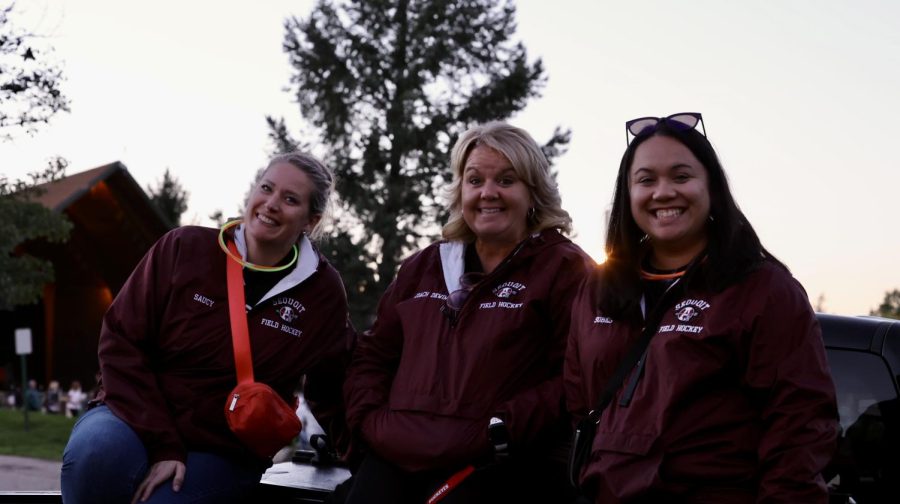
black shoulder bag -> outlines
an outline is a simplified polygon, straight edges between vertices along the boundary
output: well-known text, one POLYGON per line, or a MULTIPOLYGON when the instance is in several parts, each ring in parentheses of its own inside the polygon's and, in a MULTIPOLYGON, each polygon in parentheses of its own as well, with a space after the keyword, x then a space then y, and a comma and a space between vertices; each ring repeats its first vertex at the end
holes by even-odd
POLYGON ((628 386, 629 392, 622 405, 627 405, 643 366, 643 362, 646 351, 651 339, 656 332, 663 314, 673 300, 683 289, 685 276, 676 280, 664 293, 645 320, 645 324, 640 337, 629 350, 602 391, 595 408, 590 411, 586 417, 579 422, 574 432, 568 470, 569 474, 569 480, 573 487, 580 490, 579 479, 582 468, 590 456, 597 427, 603 411, 609 404, 631 370, 638 364, 639 369, 628 386))

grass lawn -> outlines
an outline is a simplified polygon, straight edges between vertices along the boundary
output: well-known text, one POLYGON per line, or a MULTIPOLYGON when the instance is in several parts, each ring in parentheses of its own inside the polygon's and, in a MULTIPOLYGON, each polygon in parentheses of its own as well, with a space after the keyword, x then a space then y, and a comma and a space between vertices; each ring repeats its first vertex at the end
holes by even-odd
POLYGON ((24 430, 24 416, 22 410, 0 409, 0 455, 10 455, 60 461, 62 457, 63 450, 75 421, 62 415, 48 415, 37 412, 29 412, 29 431, 24 430))

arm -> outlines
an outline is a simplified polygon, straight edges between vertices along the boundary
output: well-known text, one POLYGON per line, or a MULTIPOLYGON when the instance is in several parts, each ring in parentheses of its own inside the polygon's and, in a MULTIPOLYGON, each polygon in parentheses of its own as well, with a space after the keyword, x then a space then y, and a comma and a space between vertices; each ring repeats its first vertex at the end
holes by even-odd
POLYGON ((498 406, 497 413, 506 423, 513 443, 528 443, 561 422, 565 410, 563 376, 563 363, 570 331, 572 307, 579 285, 587 276, 592 264, 588 257, 580 254, 572 256, 562 264, 557 272, 558 278, 551 288, 548 298, 551 319, 550 324, 552 334, 547 357, 550 364, 550 372, 545 380, 532 387, 525 389, 498 406))
POLYGON ((821 474, 834 452, 837 435, 837 413, 834 387, 827 364, 820 328, 802 288, 789 277, 779 285, 771 285, 765 307, 751 326, 749 359, 745 378, 760 409, 763 431, 758 451, 760 467, 758 502, 827 502, 827 490, 821 474))
MULTIPOLYGON (((563 383, 566 409, 572 419, 572 425, 576 425, 589 411, 593 407, 585 396, 585 387, 581 366, 578 327, 576 324, 571 324, 567 342, 564 364, 563 383)), ((586 280, 582 285, 572 304, 572 314, 581 313, 580 306, 584 303, 589 302, 588 289, 592 288, 592 283, 586 280)))
POLYGON ((332 331, 334 347, 306 375, 304 385, 304 396, 315 418, 328 435, 332 445, 339 454, 345 454, 349 445, 350 439, 345 420, 345 407, 342 394, 342 390, 351 353, 355 342, 356 334, 348 316, 343 324, 336 324, 332 331))
POLYGON ((185 462, 186 450, 175 427, 164 396, 158 385, 151 356, 156 349, 156 337, 169 293, 168 287, 176 252, 171 233, 161 239, 144 257, 123 287, 104 317, 98 348, 103 394, 102 399, 118 417, 125 421, 138 435, 147 449, 150 464, 165 460, 185 462))
POLYGON ((359 432, 366 416, 375 409, 386 407, 393 379, 399 362, 403 344, 402 327, 396 309, 396 304, 399 297, 395 281, 387 290, 379 304, 376 321, 371 329, 360 334, 352 358, 344 388, 344 394, 347 410, 347 424, 352 432, 359 432))

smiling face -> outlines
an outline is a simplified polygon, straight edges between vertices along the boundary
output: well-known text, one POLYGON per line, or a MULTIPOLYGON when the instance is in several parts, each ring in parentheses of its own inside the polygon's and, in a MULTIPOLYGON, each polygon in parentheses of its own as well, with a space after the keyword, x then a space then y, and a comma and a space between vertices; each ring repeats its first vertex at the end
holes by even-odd
POLYGON ((654 266, 664 269, 678 268, 688 263, 705 248, 707 241, 707 223, 710 213, 710 199, 708 185, 707 171, 688 148, 678 141, 668 136, 655 136, 646 140, 636 149, 629 173, 630 206, 633 218, 640 229, 651 238, 654 266))
POLYGON ((519 177, 508 159, 495 149, 485 146, 475 146, 466 159, 462 174, 461 195, 463 219, 475 235, 476 241, 486 245, 506 247, 515 245, 527 236, 527 213, 531 205, 531 198, 529 189, 519 177))
POLYGON ((252 191, 247 203, 244 214, 245 237, 248 243, 248 260, 262 264, 269 262, 273 264, 282 258, 303 232, 310 232, 318 222, 321 216, 317 215, 310 215, 310 198, 313 188, 310 178, 303 170, 289 163, 279 162, 268 168, 252 191))

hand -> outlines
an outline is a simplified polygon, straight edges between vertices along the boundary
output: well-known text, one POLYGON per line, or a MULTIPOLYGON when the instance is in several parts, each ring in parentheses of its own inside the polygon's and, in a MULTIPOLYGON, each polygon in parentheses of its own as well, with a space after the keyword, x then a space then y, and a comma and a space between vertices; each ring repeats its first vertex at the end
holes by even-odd
POLYGON ((172 486, 174 492, 178 492, 182 486, 186 470, 184 463, 176 460, 165 460, 154 463, 151 467, 146 476, 138 488, 130 504, 138 502, 145 502, 152 494, 157 487, 171 478, 173 479, 172 486))

